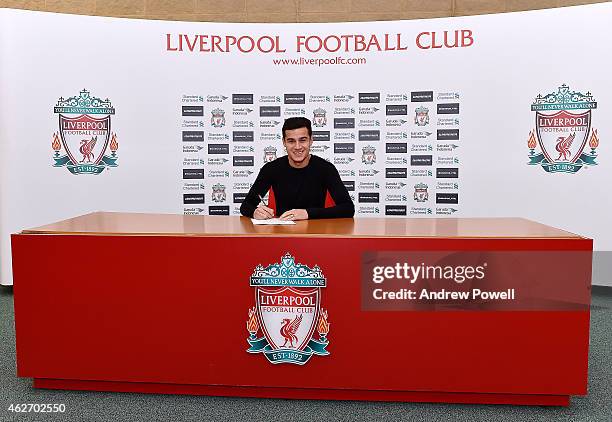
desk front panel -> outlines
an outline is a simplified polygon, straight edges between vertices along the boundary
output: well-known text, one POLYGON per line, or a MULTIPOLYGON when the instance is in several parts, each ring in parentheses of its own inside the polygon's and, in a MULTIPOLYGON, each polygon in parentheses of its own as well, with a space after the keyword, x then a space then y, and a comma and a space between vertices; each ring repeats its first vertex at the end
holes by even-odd
POLYGON ((235 237, 54 235, 22 234, 13 236, 15 313, 16 319, 18 376, 41 379, 90 380, 230 386, 253 386, 372 390, 570 395, 586 394, 589 329, 589 309, 522 311, 476 310, 368 312, 361 308, 361 261, 364 251, 592 250, 590 239, 503 239, 235 237), (320 266, 328 282, 322 293, 322 306, 329 311, 328 356, 314 356, 304 365, 272 364, 261 354, 248 353, 247 311, 255 305, 254 288, 249 286, 249 279, 257 265, 276 263, 287 251, 306 266, 320 266))

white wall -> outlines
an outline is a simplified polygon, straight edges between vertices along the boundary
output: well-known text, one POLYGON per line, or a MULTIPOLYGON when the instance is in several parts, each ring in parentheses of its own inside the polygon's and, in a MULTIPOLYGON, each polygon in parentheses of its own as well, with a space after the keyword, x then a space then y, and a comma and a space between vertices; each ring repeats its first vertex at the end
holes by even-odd
MULTIPOLYGON (((263 147, 275 146, 281 154, 281 140, 260 140, 262 134, 280 133, 280 126, 262 129, 259 106, 274 105, 263 102, 262 96, 279 96, 283 120, 294 109, 302 109, 310 119, 315 108, 325 107, 332 137, 365 129, 380 129, 381 141, 329 140, 330 148, 317 154, 334 161, 346 180, 356 181, 355 199, 362 193, 379 193, 380 203, 356 203, 359 217, 384 216, 386 205, 404 204, 409 212, 431 209, 431 216, 444 217, 447 208, 457 209, 453 217, 520 216, 594 238, 597 251, 612 251, 612 227, 607 220, 612 204, 607 183, 612 179, 609 114, 612 91, 609 76, 612 30, 609 24, 611 3, 508 14, 412 21, 329 24, 217 24, 135 20, 2 10, 0 25, 0 246, 3 284, 11 284, 9 233, 96 210, 181 213, 200 208, 205 215, 212 206, 228 206, 232 214, 238 209, 231 196, 246 189, 235 184, 252 181, 263 162, 263 147), (539 166, 528 166, 528 133, 534 128, 535 114, 529 109, 536 95, 555 92, 561 84, 594 96, 598 107, 592 111, 592 128, 599 130, 598 164, 572 174, 546 172, 539 166), (58 115, 52 111, 59 98, 77 95, 84 88, 102 99, 110 99, 117 112, 110 118, 119 143, 117 166, 96 175, 73 175, 65 168, 53 167, 52 134, 58 131, 58 115), (166 52, 166 34, 279 35, 286 54, 166 52), (296 53, 294 43, 299 34, 377 34, 382 39, 385 33, 402 35, 407 51, 320 53, 296 53), (228 141, 205 141, 229 144, 228 162, 217 166, 206 148, 196 153, 183 152, 182 131, 187 119, 202 123, 205 134, 229 135, 228 141), (470 29, 475 44, 464 48, 418 49, 414 43, 419 32, 470 29), (385 137, 389 132, 405 132, 407 144, 432 144, 433 166, 410 166, 410 154, 385 154, 385 137), (459 149, 451 153, 437 152, 435 136, 439 118, 459 118, 459 123, 450 127, 460 129, 459 149), (368 64, 345 66, 277 66, 273 58, 334 58, 365 58, 368 64), (435 167, 452 167, 435 161, 458 158, 459 176, 457 189, 442 190, 435 175, 435 167), (254 153, 234 152, 233 130, 254 130, 254 153), (202 158, 206 176, 203 181, 182 180, 182 170, 193 165, 184 158, 202 158), (373 105, 358 102, 359 93, 378 92, 382 97, 375 115, 359 115, 359 108, 373 105), (430 124, 423 128, 414 125, 414 109, 421 104, 430 108, 430 124), (244 167, 232 167, 232 158, 253 155, 252 176, 239 177, 244 167), (436 115, 436 104, 457 101, 461 106, 459 115, 436 115), (397 167, 404 156, 407 179, 386 179, 384 169, 397 167), (211 110, 218 107, 224 109, 227 123, 221 128, 210 127, 211 110), (377 163, 362 164, 361 147, 370 144, 377 147, 377 163), (203 105, 205 116, 193 118, 180 116, 182 105, 203 105), (430 197, 424 204, 413 200, 414 184, 427 183, 430 197), (355 117, 355 130, 333 129, 333 118, 355 117), (183 205, 183 193, 204 193, 205 205, 183 205), (413 91, 434 91, 434 101, 426 103, 410 102, 413 91), (219 203, 211 202, 213 184, 224 184, 228 199, 219 203), (303 92, 307 99, 304 105, 283 104, 283 95, 303 92), (459 204, 436 204, 436 193, 458 193, 459 204), (253 93, 253 105, 231 105, 232 94, 253 93), (385 116, 385 105, 407 105, 407 116, 385 116), (355 154, 334 154, 334 143, 355 143, 355 154), (434 133, 427 141, 410 139, 410 133, 424 130, 434 133), (437 100, 438 93, 458 92, 458 100, 437 100), (232 116, 236 108, 253 108, 248 117, 232 116), (233 128, 235 121, 254 123, 252 129, 233 128), (208 95, 229 97, 221 103, 207 101, 208 95), (432 176, 409 175, 414 170, 432 170, 432 176), (184 96, 202 96, 204 101, 185 103, 184 96), (191 182, 202 182, 204 189, 185 190, 191 182), (388 125, 390 119, 406 119, 399 128, 388 125), (334 101, 334 96, 353 95, 349 102, 334 101), (398 191, 387 184, 399 181, 407 184, 398 191), (390 196, 400 192, 407 198, 394 203, 390 196), (330 102, 309 101, 316 96, 330 96, 330 102), (379 173, 371 177, 358 171, 378 169, 379 173), (381 126, 375 127, 359 120, 376 120, 381 126), (406 101, 393 101, 397 95, 407 95, 406 101), (221 176, 216 170, 228 170, 230 177, 221 176), (357 110, 346 116, 344 108, 357 110), (371 180, 380 187, 367 186, 371 180)), ((611 285, 612 270, 601 263, 596 267, 594 283, 611 285)))

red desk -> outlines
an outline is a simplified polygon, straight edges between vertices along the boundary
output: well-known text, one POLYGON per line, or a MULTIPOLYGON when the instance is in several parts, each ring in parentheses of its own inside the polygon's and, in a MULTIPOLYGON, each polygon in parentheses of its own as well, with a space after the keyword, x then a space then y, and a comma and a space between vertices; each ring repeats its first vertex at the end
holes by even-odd
POLYGON ((12 235, 18 376, 34 378, 34 387, 43 388, 264 397, 567 405, 570 395, 586 395, 589 333, 590 262, 561 287, 570 287, 568 296, 559 288, 557 307, 532 303, 519 308, 490 306, 421 306, 401 311, 365 310, 362 295, 370 294, 361 282, 363 261, 368 253, 432 253, 438 251, 573 251, 591 255, 592 240, 523 219, 348 219, 299 222, 294 226, 255 226, 243 217, 94 213, 12 235), (249 319, 249 310, 255 307, 256 291, 276 291, 269 285, 273 263, 281 265, 287 252, 311 272, 319 269, 326 283, 307 312, 295 339, 302 351, 294 356, 301 364, 283 361, 291 356, 271 355, 278 348, 280 321, 263 320, 273 315, 262 311, 249 319), (314 348, 304 348, 307 329, 314 348), (266 280, 263 288, 250 286, 266 280), (329 316, 321 323, 322 309, 329 316), (258 264, 264 272, 256 276, 258 264))

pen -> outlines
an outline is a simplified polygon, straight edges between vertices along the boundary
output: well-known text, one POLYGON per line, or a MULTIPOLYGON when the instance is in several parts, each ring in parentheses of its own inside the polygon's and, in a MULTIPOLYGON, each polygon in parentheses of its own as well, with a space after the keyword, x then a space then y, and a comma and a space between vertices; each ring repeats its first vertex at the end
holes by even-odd
POLYGON ((263 205, 267 207, 268 206, 265 202, 264 199, 260 193, 258 196, 259 197, 261 202, 260 204, 263 203, 263 205))
MULTIPOLYGON (((263 197, 260 193, 258 196, 261 202, 260 201, 260 206, 262 203, 265 207, 269 207, 268 206, 265 202, 263 197)), ((274 217, 274 214, 272 214, 272 217, 274 217)))

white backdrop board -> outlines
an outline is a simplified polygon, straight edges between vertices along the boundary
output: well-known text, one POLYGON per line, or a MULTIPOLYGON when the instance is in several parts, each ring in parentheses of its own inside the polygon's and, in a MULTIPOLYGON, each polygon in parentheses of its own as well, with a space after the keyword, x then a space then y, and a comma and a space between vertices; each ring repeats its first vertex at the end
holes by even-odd
MULTIPOLYGON (((612 3, 507 14, 409 21, 311 24, 236 24, 151 21, 67 15, 0 9, 0 243, 2 284, 11 284, 9 233, 97 210, 110 211, 237 215, 241 201, 264 162, 283 154, 280 130, 284 118, 303 115, 314 121, 314 153, 334 163, 354 200, 358 218, 385 216, 396 218, 512 216, 523 217, 594 238, 597 251, 612 251, 612 228, 607 219, 612 204, 607 183, 612 180, 609 114, 612 92, 609 80, 612 3)), ((607 272, 600 272, 598 283, 607 283, 607 272)))

